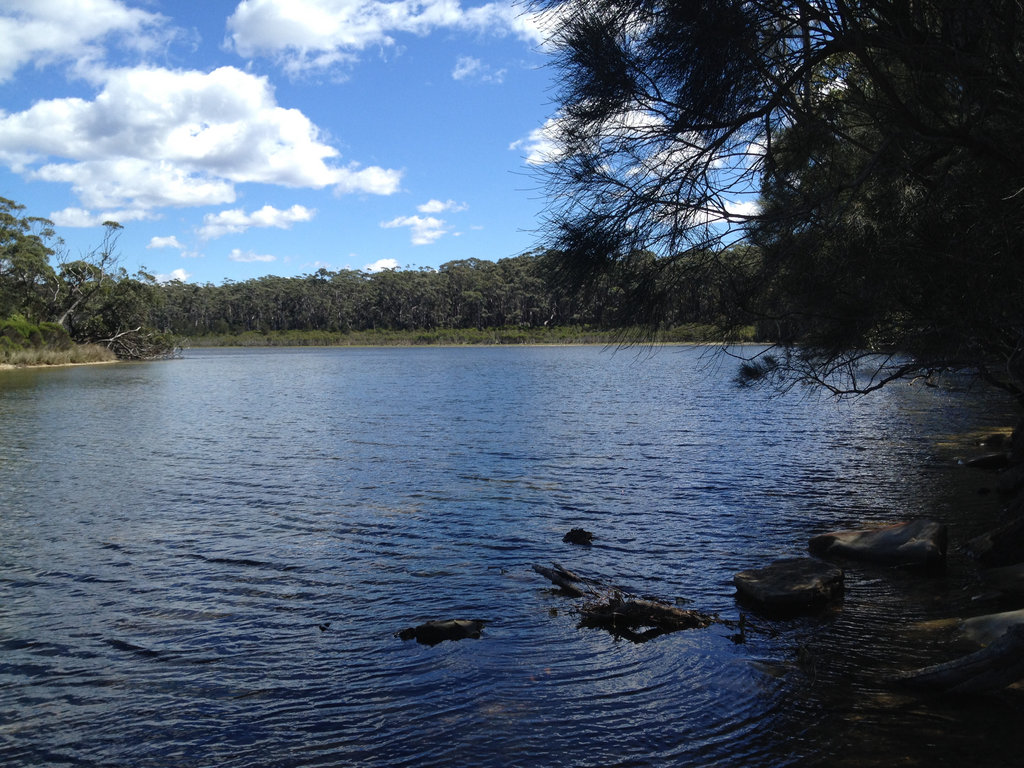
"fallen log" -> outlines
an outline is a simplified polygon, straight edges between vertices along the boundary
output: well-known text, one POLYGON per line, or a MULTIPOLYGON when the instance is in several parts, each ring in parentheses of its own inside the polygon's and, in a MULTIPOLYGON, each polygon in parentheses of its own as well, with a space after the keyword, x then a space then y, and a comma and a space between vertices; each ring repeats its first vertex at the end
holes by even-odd
POLYGON ((639 643, 665 633, 694 628, 703 628, 720 621, 717 616, 679 608, 674 605, 656 599, 644 598, 629 595, 619 588, 577 574, 554 563, 552 568, 534 564, 533 569, 571 596, 585 598, 583 605, 577 609, 580 618, 579 627, 604 629, 619 637, 624 637, 639 643))
POLYGON ((579 626, 583 627, 605 629, 613 634, 635 640, 646 640, 659 635, 675 631, 707 627, 716 622, 718 617, 692 610, 686 610, 658 601, 623 597, 620 593, 616 593, 608 599, 586 604, 580 610, 581 620, 579 626), (647 628, 643 633, 637 633, 641 628, 647 628))
POLYGON ((609 591, 614 591, 613 588, 603 585, 598 581, 583 577, 553 562, 552 569, 535 563, 532 567, 534 571, 543 576, 565 592, 576 597, 590 596, 600 598, 605 597, 609 591))
POLYGON ((988 693, 998 691, 1024 679, 1024 625, 1015 625, 986 647, 976 652, 952 661, 927 667, 907 673, 897 678, 898 683, 911 687, 949 693, 988 693))

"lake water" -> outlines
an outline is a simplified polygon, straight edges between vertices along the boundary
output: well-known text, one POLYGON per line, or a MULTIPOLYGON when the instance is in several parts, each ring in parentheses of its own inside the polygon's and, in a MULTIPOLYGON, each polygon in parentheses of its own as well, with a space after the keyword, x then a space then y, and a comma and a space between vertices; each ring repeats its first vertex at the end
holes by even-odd
POLYGON ((530 566, 555 562, 630 589, 738 620, 732 575, 805 550, 808 536, 837 528, 928 516, 948 522, 955 542, 990 525, 997 503, 976 493, 988 476, 954 465, 963 432, 1009 425, 1006 407, 977 393, 900 386, 841 404, 800 390, 778 398, 733 386, 734 363, 691 348, 627 349, 570 347, 191 351, 181 361, 0 372, 0 764, 14 766, 561 766, 1004 765, 1017 759, 1016 738, 1024 707, 1015 695, 954 701, 909 696, 886 682, 891 673, 956 656, 946 640, 915 628, 923 620, 991 611, 957 551, 944 577, 869 567, 847 569, 847 595, 839 608, 823 616, 755 624, 742 644, 724 623, 635 643, 577 625, 576 601, 555 592, 530 566), (482 637, 428 647, 396 638, 395 632, 428 619, 487 619, 482 637), (573 526, 595 532, 590 549, 561 543, 573 526))

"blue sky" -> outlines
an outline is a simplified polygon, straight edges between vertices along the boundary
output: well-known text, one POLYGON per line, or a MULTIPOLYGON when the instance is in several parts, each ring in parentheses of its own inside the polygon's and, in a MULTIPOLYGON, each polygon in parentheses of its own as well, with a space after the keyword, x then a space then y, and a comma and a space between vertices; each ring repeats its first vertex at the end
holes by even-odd
POLYGON ((0 194, 27 206, 27 214, 53 219, 72 259, 100 244, 103 220, 121 222, 121 266, 201 283, 328 270, 432 267, 463 258, 499 259, 521 253, 537 245, 536 222, 544 204, 534 171, 544 124, 553 111, 542 20, 510 2, 317 0, 0 0, 0 194))

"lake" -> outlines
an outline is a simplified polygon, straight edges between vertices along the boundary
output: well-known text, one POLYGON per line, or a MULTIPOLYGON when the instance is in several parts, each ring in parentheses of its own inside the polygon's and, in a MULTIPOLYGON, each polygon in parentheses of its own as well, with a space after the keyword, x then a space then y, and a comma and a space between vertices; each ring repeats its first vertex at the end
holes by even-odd
POLYGON ((956 465, 956 456, 973 449, 966 434, 1010 425, 1009 407, 986 393, 899 385, 865 398, 837 402, 802 388, 777 397, 733 385, 736 362, 696 348, 523 347, 192 351, 172 362, 0 371, 0 763, 12 766, 724 766, 1003 765, 1018 759, 1016 735, 1024 708, 1015 695, 952 701, 910 696, 887 682, 893 673, 956 656, 947 639, 918 627, 929 620, 991 611, 966 559, 955 550, 944 576, 866 566, 848 568, 845 601, 825 615, 781 621, 752 620, 744 644, 725 623, 635 643, 578 625, 577 602, 554 591, 530 566, 557 562, 578 572, 735 621, 740 615, 731 581, 735 572, 805 552, 811 534, 926 515, 949 523, 954 543, 991 525, 999 504, 977 492, 991 477, 956 465), (486 619, 482 638, 427 646, 395 637, 397 631, 430 619, 486 619), (562 535, 577 526, 595 533, 591 548, 562 543, 562 535))

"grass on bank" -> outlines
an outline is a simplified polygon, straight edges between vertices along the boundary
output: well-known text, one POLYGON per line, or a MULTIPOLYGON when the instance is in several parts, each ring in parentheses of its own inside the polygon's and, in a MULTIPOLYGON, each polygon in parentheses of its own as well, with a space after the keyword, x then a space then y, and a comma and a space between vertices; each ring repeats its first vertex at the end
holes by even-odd
POLYGON ((19 314, 0 321, 0 364, 18 366, 59 365, 114 361, 117 356, 105 346, 92 344, 76 345, 61 324, 48 322, 34 323, 19 314))
POLYGON ((673 343, 741 343, 754 341, 754 328, 749 327, 727 337, 717 327, 693 324, 662 331, 653 337, 637 329, 598 329, 580 326, 452 329, 448 328, 399 331, 386 329, 340 332, 311 330, 303 331, 244 332, 237 334, 210 334, 189 338, 188 347, 278 347, 327 346, 432 346, 562 344, 673 343))
POLYGON ((116 355, 105 346, 93 344, 76 345, 68 349, 62 350, 39 348, 33 348, 10 350, 0 350, 0 364, 18 366, 40 366, 63 365, 105 362, 113 362, 117 360, 116 355))

